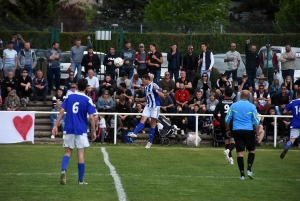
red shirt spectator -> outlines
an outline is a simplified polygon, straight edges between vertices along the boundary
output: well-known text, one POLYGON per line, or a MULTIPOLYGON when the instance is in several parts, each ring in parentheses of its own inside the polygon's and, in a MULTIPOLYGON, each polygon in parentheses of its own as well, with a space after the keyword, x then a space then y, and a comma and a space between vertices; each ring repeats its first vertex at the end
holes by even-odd
POLYGON ((175 100, 177 105, 181 105, 185 112, 186 110, 187 112, 188 105, 189 99, 190 101, 190 96, 189 92, 185 89, 185 87, 184 83, 180 83, 179 85, 179 89, 175 92, 175 100))

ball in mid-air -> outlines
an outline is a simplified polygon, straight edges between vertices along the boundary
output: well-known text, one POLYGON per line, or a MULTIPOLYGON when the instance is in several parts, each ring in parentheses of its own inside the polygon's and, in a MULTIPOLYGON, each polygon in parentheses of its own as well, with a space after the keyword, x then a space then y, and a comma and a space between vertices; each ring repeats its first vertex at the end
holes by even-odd
POLYGON ((122 58, 119 57, 114 60, 114 65, 117 67, 121 67, 123 65, 124 61, 122 58))

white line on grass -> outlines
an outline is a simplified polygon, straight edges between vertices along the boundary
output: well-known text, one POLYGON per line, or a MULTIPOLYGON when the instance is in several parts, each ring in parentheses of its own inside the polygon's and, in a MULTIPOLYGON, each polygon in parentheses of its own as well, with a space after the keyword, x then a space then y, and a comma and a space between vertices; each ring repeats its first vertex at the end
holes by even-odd
POLYGON ((119 199, 119 201, 126 201, 126 195, 124 189, 123 189, 121 181, 118 174, 117 173, 114 166, 110 163, 108 154, 105 149, 105 148, 102 147, 101 150, 103 154, 104 158, 104 160, 105 164, 109 167, 110 171, 111 174, 114 180, 115 185, 119 199))
MULTIPOLYGON (((151 174, 151 177, 156 177, 163 178, 161 177, 170 178, 178 177, 183 178, 189 178, 194 177, 192 178, 207 179, 239 179, 239 177, 235 176, 224 176, 204 175, 189 175, 171 174, 151 174)), ((11 176, 9 175, 16 176, 25 176, 44 175, 49 176, 56 175, 60 175, 60 173, 56 173, 58 172, 54 173, 0 173, 0 176, 11 176)), ((255 180, 277 181, 295 181, 300 182, 300 178, 296 178, 292 179, 288 178, 282 178, 274 177, 276 178, 262 177, 255 177, 255 180)), ((144 177, 147 175, 137 174, 119 174, 120 176, 124 178, 127 177, 144 177)), ((111 174, 91 173, 85 173, 85 175, 102 176, 110 176, 111 174)), ((69 173, 69 175, 76 175, 79 173, 69 173)))

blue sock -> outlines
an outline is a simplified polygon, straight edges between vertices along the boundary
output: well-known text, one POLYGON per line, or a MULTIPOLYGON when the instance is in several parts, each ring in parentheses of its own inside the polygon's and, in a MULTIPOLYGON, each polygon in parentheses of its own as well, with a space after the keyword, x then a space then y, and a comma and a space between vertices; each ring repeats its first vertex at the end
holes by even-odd
POLYGON ((150 128, 149 138, 148 142, 152 143, 155 133, 155 128, 150 128))
POLYGON ((293 143, 290 141, 288 141, 285 146, 285 149, 289 149, 292 145, 293 143))
POLYGON ((66 171, 70 158, 69 156, 64 155, 61 162, 61 167, 62 171, 66 171))
POLYGON ((142 123, 140 123, 135 127, 134 134, 138 134, 138 132, 144 128, 144 124, 142 123))
POLYGON ((85 169, 85 164, 83 163, 78 163, 78 180, 81 182, 83 182, 83 180, 85 169))

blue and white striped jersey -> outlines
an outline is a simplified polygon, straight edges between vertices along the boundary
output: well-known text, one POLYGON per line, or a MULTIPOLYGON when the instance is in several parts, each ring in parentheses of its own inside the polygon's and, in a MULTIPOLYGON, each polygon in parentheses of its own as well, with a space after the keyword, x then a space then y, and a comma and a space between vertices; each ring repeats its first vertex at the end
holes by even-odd
POLYGON ((96 113, 96 111, 93 105, 91 98, 90 98, 84 94, 79 92, 76 92, 69 95, 64 102, 63 102, 61 107, 64 108, 67 113, 66 116, 65 121, 65 125, 64 129, 66 132, 66 134, 72 134, 81 135, 85 133, 87 133, 87 114, 92 114, 96 113))
MULTIPOLYGON (((160 106, 160 101, 159 96, 154 87, 155 86, 157 86, 158 89, 160 87, 155 83, 151 82, 149 85, 145 86, 145 95, 147 100, 147 104, 146 106, 153 108, 153 107, 160 106)), ((160 89, 157 90, 161 91, 160 89)))
POLYGON ((292 100, 288 105, 287 104, 285 109, 288 111, 292 111, 292 115, 293 115, 292 121, 290 125, 290 128, 296 129, 300 129, 300 99, 295 99, 297 100, 292 100))

